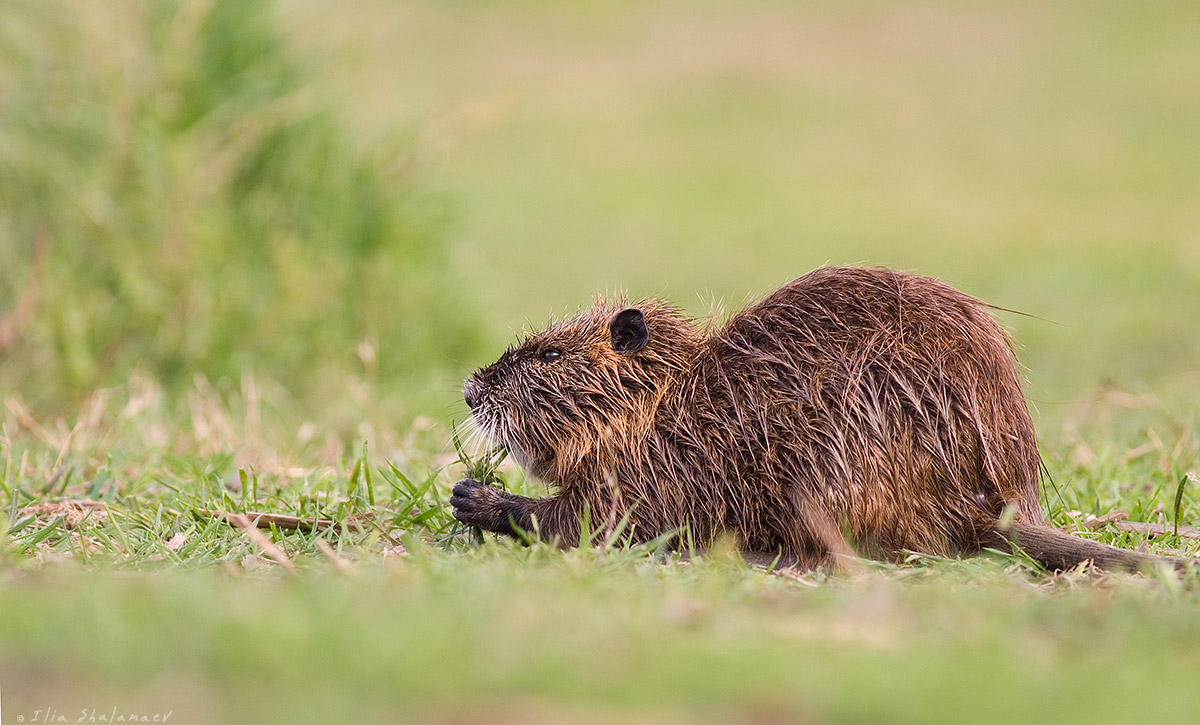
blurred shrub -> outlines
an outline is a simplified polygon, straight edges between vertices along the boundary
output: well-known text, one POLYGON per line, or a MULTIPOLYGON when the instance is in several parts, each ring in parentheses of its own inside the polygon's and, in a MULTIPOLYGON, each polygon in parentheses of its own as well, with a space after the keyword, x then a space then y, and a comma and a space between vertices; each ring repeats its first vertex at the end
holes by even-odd
POLYGON ((259 0, 140 0, 116 3, 47 3, 40 0, 9 0, 0 32, 0 318, 12 313, 24 291, 41 280, 36 315, 0 356, 0 384, 39 405, 56 405, 92 388, 123 381, 138 366, 176 390, 196 373, 233 380, 247 370, 285 384, 303 404, 320 404, 345 393, 347 377, 372 371, 385 390, 421 393, 435 373, 476 344, 472 317, 446 280, 446 260, 431 215, 409 203, 401 149, 363 149, 337 118, 336 100, 321 96, 308 85, 308 74, 277 32, 272 6, 259 0), (44 273, 31 262, 45 246, 44 273))

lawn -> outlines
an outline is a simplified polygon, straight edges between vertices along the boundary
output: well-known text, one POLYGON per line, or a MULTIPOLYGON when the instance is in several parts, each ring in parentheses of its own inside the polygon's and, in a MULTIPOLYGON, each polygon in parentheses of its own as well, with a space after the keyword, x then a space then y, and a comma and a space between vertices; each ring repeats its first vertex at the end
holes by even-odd
MULTIPOLYGON (((863 564, 844 573, 765 573, 722 551, 701 559, 621 546, 566 552, 481 538, 455 524, 444 502, 466 466, 453 440, 466 415, 457 386, 519 335, 613 290, 667 296, 696 314, 733 309, 821 263, 881 263, 941 277, 997 306, 1017 338, 1049 476, 1042 499, 1053 523, 1114 545, 1200 556, 1200 177, 1200 61, 1194 4, 909 2, 424 2, 134 3, 108 8, 17 0, 0 36, 0 266, 0 501, 0 722, 198 722, 836 722, 1191 721, 1200 716, 1200 574, 1045 573, 1015 554, 863 564), (275 527, 243 528, 236 514, 273 514, 275 527), (1150 538, 1130 528, 1117 512, 1166 531, 1150 538)), ((535 493, 541 486, 505 463, 508 486, 535 493)))

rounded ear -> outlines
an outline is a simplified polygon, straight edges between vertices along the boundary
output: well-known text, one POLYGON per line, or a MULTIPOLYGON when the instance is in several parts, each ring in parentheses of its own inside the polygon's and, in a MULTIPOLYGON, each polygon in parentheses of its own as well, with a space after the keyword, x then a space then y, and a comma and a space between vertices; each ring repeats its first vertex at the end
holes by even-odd
POLYGON ((610 323, 611 343, 615 352, 622 354, 633 354, 643 349, 649 341, 649 334, 645 321, 643 313, 634 307, 622 311, 615 316, 610 323))

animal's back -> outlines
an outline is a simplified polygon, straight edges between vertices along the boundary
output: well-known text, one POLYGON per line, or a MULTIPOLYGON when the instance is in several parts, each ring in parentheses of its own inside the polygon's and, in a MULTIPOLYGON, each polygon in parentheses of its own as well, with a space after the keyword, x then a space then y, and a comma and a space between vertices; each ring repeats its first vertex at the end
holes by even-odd
MULTIPOLYGON (((770 525, 800 527, 780 534, 784 548, 812 549, 804 542, 829 542, 831 526, 850 535, 860 552, 886 556, 905 549, 944 553, 977 548, 980 530, 993 524, 1009 504, 1015 507, 1018 521, 1041 522, 1037 499, 1040 458, 1008 337, 981 302, 937 280, 892 270, 859 268, 824 268, 801 277, 734 316, 713 335, 698 365, 689 398, 706 400, 709 420, 750 456, 731 455, 723 476, 741 487, 758 488, 770 505, 791 508, 793 518, 771 516, 770 525)), ((733 526, 753 533, 762 520, 733 526)))

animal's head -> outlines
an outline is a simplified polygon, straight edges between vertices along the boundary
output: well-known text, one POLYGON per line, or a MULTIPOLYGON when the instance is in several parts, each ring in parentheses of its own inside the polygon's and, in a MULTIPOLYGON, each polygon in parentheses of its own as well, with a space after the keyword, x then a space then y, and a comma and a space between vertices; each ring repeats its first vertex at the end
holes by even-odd
POLYGON ((489 440, 505 447, 525 469, 552 483, 568 482, 581 464, 611 467, 614 457, 637 443, 653 423, 659 403, 693 363, 703 339, 693 324, 677 310, 654 300, 632 305, 601 303, 569 320, 556 323, 507 350, 497 361, 466 379, 464 397, 480 430, 489 440))

